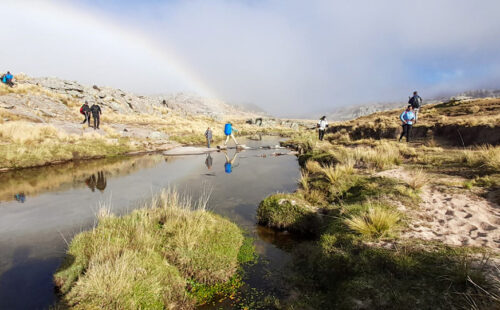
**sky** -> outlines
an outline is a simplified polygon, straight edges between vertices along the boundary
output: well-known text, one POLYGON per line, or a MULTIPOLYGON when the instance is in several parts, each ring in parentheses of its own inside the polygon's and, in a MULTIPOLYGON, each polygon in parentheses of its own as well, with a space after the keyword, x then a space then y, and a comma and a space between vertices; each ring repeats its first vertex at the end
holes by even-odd
POLYGON ((325 113, 337 107, 388 101, 406 101, 413 90, 418 90, 423 99, 479 88, 500 88, 500 0, 423 0, 417 1, 395 0, 364 1, 360 0, 339 1, 331 0, 168 0, 122 1, 82 0, 17 0, 2 3, 2 23, 7 26, 0 34, 0 71, 23 72, 31 76, 54 76, 93 85, 105 85, 142 94, 163 94, 181 91, 192 92, 238 104, 252 103, 277 116, 299 116, 325 113))

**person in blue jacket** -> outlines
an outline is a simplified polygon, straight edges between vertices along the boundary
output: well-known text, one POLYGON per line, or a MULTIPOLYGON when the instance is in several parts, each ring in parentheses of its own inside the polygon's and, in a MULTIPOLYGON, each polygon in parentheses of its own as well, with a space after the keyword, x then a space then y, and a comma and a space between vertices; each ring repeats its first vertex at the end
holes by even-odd
POLYGON ((399 141, 403 138, 401 137, 406 136, 406 141, 409 142, 410 140, 412 127, 415 120, 415 114, 414 114, 412 105, 408 105, 407 109, 400 115, 400 119, 402 122, 403 131, 400 136, 399 141))
POLYGON ((228 175, 229 174, 232 172, 233 165, 237 157, 238 152, 235 152, 235 153, 232 159, 230 160, 226 152, 224 150, 224 154, 226 159, 224 166, 225 171, 228 175))
POLYGON ((11 87, 15 86, 14 85, 13 81, 11 80, 13 80, 13 76, 10 72, 9 70, 5 75, 2 76, 2 82, 10 86, 11 87))
POLYGON ((232 123, 228 122, 229 123, 226 123, 224 128, 224 132, 226 136, 226 139, 224 145, 227 145, 228 142, 230 137, 232 138, 236 145, 238 145, 238 143, 235 138, 233 134, 233 131, 237 132, 238 130, 232 127, 232 123))

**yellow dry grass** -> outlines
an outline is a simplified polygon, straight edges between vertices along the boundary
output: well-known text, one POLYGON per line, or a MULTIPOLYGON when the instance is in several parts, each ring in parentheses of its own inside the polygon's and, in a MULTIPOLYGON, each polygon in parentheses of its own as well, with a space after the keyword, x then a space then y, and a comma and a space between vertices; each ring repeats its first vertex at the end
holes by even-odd
POLYGON ((68 134, 51 125, 43 124, 36 124, 23 121, 14 121, 0 124, 0 168, 25 167, 42 165, 56 161, 61 161, 87 157, 104 156, 111 156, 121 154, 135 149, 125 139, 109 139, 94 132, 86 133, 80 135, 72 134, 68 134))

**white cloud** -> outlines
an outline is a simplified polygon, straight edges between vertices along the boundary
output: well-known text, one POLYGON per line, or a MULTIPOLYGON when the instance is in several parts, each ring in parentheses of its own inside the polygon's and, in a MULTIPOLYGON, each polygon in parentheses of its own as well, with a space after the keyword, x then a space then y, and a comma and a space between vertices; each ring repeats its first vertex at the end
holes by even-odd
MULTIPOLYGON (((328 110, 335 106, 377 101, 403 99, 416 88, 425 98, 437 93, 485 86, 494 87, 500 83, 500 20, 496 16, 500 8, 500 2, 495 0, 471 1, 464 0, 380 1, 223 1, 194 0, 147 4, 141 1, 139 9, 121 3, 114 11, 106 9, 102 16, 125 31, 135 29, 166 51, 175 50, 182 62, 189 65, 191 71, 224 99, 236 102, 253 102, 275 114, 286 115, 328 110)), ((16 55, 5 55, 24 70, 42 75, 51 74, 87 81, 91 80, 143 92, 162 92, 189 87, 190 82, 180 82, 176 69, 155 65, 158 59, 148 56, 148 51, 126 40, 115 38, 116 33, 66 20, 62 23, 49 18, 45 33, 38 29, 35 16, 28 17, 11 9, 12 22, 21 26, 13 30, 9 43, 19 46, 16 55), (129 76, 139 76, 140 83, 129 76)))

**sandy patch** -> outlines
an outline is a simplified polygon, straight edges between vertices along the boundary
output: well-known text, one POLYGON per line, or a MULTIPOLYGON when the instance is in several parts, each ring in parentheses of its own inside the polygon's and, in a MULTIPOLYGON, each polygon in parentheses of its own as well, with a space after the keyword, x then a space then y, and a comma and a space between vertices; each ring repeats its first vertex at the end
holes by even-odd
MULTIPOLYGON (((450 193, 446 191, 446 187, 438 186, 430 184, 422 189, 421 197, 422 201, 417 210, 404 210, 410 219, 409 227, 402 233, 402 238, 419 238, 419 239, 440 241, 450 245, 486 247, 500 250, 500 206, 466 191, 462 193, 450 193)), ((408 182, 411 178, 406 170, 401 168, 382 172, 377 175, 395 178, 408 182)))

